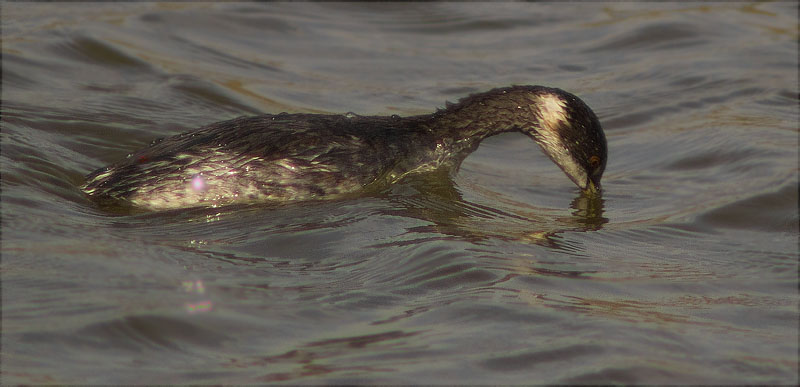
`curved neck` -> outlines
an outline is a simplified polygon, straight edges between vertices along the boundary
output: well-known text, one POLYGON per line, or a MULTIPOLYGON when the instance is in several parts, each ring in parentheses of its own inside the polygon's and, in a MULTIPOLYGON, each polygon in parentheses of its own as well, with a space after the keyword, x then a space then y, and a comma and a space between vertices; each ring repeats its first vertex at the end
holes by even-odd
POLYGON ((477 148, 483 139, 506 132, 519 131, 536 139, 532 134, 540 127, 540 122, 541 113, 535 102, 512 90, 500 89, 495 92, 472 96, 462 100, 456 104, 449 104, 446 109, 438 111, 432 114, 424 125, 438 141, 452 164, 456 166, 473 151, 477 148))

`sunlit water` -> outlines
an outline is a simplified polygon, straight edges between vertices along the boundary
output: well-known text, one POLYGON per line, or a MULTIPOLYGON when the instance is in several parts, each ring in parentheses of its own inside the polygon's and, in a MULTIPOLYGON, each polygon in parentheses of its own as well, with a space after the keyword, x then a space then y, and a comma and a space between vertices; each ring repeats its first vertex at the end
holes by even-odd
POLYGON ((3 3, 2 10, 2 378, 3 384, 260 383, 635 383, 798 383, 798 147, 797 8, 794 3, 610 3, 582 4, 440 3, 301 4, 3 3), (86 200, 78 188, 87 173, 117 160, 158 138, 237 116, 286 111, 408 115, 426 113, 469 94, 511 84, 541 84, 564 88, 582 97, 597 112, 608 136, 610 157, 601 201, 587 201, 526 136, 509 134, 488 139, 453 178, 427 176, 409 180, 382 194, 340 201, 275 207, 252 205, 128 215, 108 213, 86 200))

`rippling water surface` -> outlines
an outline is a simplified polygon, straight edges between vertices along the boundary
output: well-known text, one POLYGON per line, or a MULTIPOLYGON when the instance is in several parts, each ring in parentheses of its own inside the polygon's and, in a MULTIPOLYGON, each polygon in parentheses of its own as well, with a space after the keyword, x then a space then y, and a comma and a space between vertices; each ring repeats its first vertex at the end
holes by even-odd
POLYGON ((714 383, 798 383, 798 147, 797 7, 795 3, 613 3, 579 4, 370 3, 366 4, 4 3, 2 9, 2 376, 3 384, 260 383, 714 383), (602 200, 586 201, 568 179, 523 135, 508 134, 488 139, 453 178, 427 176, 409 180, 380 195, 333 202, 273 207, 255 205, 126 215, 106 213, 85 199, 78 188, 87 173, 116 160, 158 138, 237 116, 286 111, 408 115, 426 113, 469 94, 511 84, 544 84, 572 91, 594 108, 606 130, 610 153, 602 200))

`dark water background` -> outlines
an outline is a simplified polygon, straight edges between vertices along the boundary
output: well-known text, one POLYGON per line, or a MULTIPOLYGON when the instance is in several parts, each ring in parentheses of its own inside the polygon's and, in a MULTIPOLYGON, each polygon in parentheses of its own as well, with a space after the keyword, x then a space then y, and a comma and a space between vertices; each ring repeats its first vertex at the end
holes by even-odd
POLYGON ((2 384, 263 383, 638 383, 798 383, 798 35, 796 3, 611 3, 584 4, 440 3, 298 4, 2 3, 2 384), (525 136, 509 134, 489 139, 464 164, 452 184, 436 177, 407 182, 382 195, 343 201, 281 207, 245 206, 122 216, 103 212, 85 199, 78 188, 85 175, 158 138, 237 116, 286 111, 408 115, 426 113, 469 94, 511 84, 542 84, 571 90, 594 108, 606 129, 610 150, 602 204, 582 201, 574 185, 525 136))

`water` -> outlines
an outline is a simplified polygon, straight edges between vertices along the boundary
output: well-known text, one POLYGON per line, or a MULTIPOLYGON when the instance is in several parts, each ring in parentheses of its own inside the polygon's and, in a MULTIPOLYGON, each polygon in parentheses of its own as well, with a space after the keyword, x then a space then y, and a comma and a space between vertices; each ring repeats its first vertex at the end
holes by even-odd
POLYGON ((582 4, 369 3, 365 4, 7 3, 2 6, 2 380, 3 384, 348 383, 627 383, 798 384, 798 145, 797 6, 793 3, 610 3, 582 4), (246 206, 126 215, 107 213, 88 202, 77 189, 86 173, 112 162, 158 138, 237 116, 286 111, 398 115, 424 114, 468 94, 511 84, 543 84, 573 91, 594 108, 605 128, 610 150, 602 201, 587 202, 568 179, 525 136, 512 134, 490 138, 467 160, 453 182, 435 175, 406 182, 381 195, 327 203, 278 207, 246 206))

